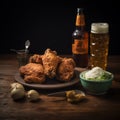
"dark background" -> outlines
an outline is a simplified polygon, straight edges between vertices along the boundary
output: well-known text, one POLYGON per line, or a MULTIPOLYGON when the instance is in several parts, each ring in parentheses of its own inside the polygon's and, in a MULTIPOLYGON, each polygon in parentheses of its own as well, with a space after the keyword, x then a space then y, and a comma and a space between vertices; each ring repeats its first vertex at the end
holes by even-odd
POLYGON ((86 19, 86 29, 89 33, 90 31, 90 27, 92 22, 108 22, 109 24, 110 38, 109 50, 109 54, 113 55, 117 55, 120 54, 119 39, 119 11, 118 13, 119 4, 114 1, 113 2, 102 0, 76 0, 52 1, 32 0, 23 0, 25 1, 19 0, 2 0, 2 11, 1 16, 2 34, 0 40, 0 54, 5 53, 13 53, 9 50, 12 48, 17 49, 24 49, 24 45, 25 41, 29 39, 31 43, 30 49, 30 53, 38 53, 42 54, 46 48, 51 48, 52 50, 56 50, 58 54, 71 54, 72 34, 75 28, 75 24, 76 12, 77 7, 82 7, 84 8, 84 12, 86 19))

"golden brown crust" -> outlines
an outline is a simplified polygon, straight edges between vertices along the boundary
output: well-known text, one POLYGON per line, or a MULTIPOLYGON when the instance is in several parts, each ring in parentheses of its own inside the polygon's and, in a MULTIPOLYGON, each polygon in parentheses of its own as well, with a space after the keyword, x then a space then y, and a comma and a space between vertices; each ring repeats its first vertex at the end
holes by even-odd
POLYGON ((43 56, 42 55, 42 60, 44 69, 45 75, 50 78, 54 78, 56 75, 56 70, 58 65, 60 61, 60 59, 57 55, 57 52, 55 51, 50 50, 52 49, 46 49, 46 50, 43 56))
POLYGON ((47 48, 43 55, 35 54, 30 57, 29 62, 29 63, 25 65, 20 67, 19 70, 19 71, 21 75, 22 76, 23 76, 25 82, 30 83, 43 83, 46 79, 47 76, 50 80, 51 79, 55 77, 57 78, 55 79, 62 81, 67 82, 71 80, 74 75, 75 61, 71 58, 67 58, 58 56, 56 51, 52 51, 52 50, 48 48, 48 50, 47 48))
POLYGON ((32 55, 29 59, 30 64, 31 63, 35 63, 42 64, 42 55, 36 54, 32 55))
POLYGON ((19 69, 20 73, 23 77, 25 81, 25 82, 34 83, 43 83, 45 80, 45 76, 43 66, 40 64, 33 63, 29 63, 24 66, 21 66, 19 69))
POLYGON ((57 69, 57 76, 56 76, 58 80, 64 81, 67 82, 71 80, 74 75, 75 62, 74 61, 72 58, 63 58, 61 63, 59 65, 57 69))
POLYGON ((30 76, 25 76, 24 81, 28 83, 41 83, 45 82, 45 76, 43 75, 40 76, 42 77, 30 76))

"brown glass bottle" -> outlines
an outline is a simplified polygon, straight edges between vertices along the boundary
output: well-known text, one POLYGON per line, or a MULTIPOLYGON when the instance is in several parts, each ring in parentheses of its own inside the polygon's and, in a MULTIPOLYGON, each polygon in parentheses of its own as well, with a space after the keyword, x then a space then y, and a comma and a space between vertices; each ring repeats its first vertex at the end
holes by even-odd
POLYGON ((83 12, 83 8, 77 8, 76 22, 75 25, 76 27, 73 33, 72 34, 73 41, 72 44, 72 49, 73 59, 74 59, 76 63, 76 67, 80 67, 84 68, 88 66, 88 33, 89 32, 85 31, 85 17, 83 12))

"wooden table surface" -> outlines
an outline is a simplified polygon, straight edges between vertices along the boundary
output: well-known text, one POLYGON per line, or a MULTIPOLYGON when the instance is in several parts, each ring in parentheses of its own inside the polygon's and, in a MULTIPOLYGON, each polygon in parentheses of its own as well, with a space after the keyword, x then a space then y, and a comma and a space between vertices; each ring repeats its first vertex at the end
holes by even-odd
MULTIPOLYGON (((114 79, 111 87, 107 94, 99 96, 95 96, 87 94, 85 91, 87 99, 77 104, 73 104, 69 103, 65 100, 61 100, 62 98, 55 97, 51 97, 47 96, 47 94, 53 92, 63 90, 63 89, 55 90, 57 89, 51 90, 45 90, 37 89, 40 94, 41 99, 39 102, 33 103, 26 100, 18 101, 14 102, 10 95, 10 85, 14 82, 16 82, 14 78, 15 73, 18 69, 18 63, 15 55, 9 55, 5 54, 7 55, 0 55, 0 120, 44 120, 42 119, 51 120, 94 120, 92 119, 99 120, 107 119, 114 120, 120 120, 120 56, 109 56, 108 61, 108 71, 112 72, 114 75, 114 79)), ((70 87, 64 89, 79 89, 84 90, 81 85, 77 84, 70 87)), ((26 87, 25 86, 26 91, 30 90, 32 88, 26 87)))

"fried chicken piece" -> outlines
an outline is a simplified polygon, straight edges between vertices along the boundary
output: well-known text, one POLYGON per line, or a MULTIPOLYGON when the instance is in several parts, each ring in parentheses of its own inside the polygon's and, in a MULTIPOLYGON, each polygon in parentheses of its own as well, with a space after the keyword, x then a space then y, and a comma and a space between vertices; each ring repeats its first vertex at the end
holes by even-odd
POLYGON ((75 66, 75 61, 71 58, 63 58, 57 69, 57 74, 56 78, 61 81, 67 82, 71 80, 73 78, 74 74, 74 69, 76 65, 75 66))
POLYGON ((45 74, 48 78, 54 78, 56 75, 56 70, 58 65, 60 61, 60 57, 58 55, 57 57, 57 52, 56 51, 52 51, 52 50, 48 48, 47 50, 46 48, 46 50, 43 56, 42 55, 42 60, 45 74))
POLYGON ((42 55, 37 54, 33 54, 35 55, 30 56, 29 61, 31 63, 35 63, 42 64, 42 55))
POLYGON ((24 66, 21 66, 19 69, 19 71, 21 75, 24 79, 25 82, 30 83, 43 83, 45 80, 45 76, 43 66, 40 64, 33 63, 29 63, 24 66))

